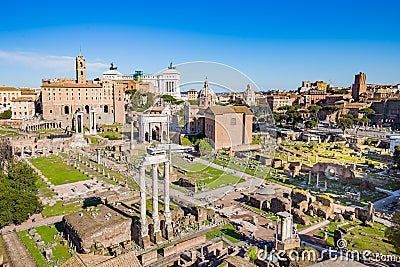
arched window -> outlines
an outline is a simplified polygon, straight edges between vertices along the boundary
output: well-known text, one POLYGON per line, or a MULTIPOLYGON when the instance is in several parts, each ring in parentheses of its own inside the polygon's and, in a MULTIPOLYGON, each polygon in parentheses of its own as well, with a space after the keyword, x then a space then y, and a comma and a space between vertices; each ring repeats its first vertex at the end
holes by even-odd
POLYGON ((69 114, 70 113, 69 106, 64 106, 64 112, 65 114, 69 114))
POLYGON ((108 105, 104 105, 104 113, 108 113, 109 111, 108 105))
POLYGON ((90 108, 87 104, 85 107, 85 110, 88 115, 89 114, 90 108))

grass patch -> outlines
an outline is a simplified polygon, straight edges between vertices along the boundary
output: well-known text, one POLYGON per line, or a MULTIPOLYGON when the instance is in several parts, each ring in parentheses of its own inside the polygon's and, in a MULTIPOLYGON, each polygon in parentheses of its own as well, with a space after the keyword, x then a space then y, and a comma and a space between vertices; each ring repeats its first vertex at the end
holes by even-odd
POLYGON ((233 226, 232 224, 228 224, 222 227, 206 233, 206 237, 209 239, 212 239, 216 237, 223 236, 227 238, 229 240, 234 243, 241 241, 241 236, 236 230, 233 226))
POLYGON ((100 134, 103 135, 101 136, 110 140, 120 140, 124 138, 124 136, 119 132, 104 132, 100 134))
POLYGON ((276 221, 277 217, 273 214, 255 207, 253 207, 253 206, 241 203, 240 205, 246 208, 248 208, 254 212, 258 214, 262 215, 266 217, 270 220, 272 221, 276 221))
POLYGON ((83 174, 73 167, 65 164, 59 157, 52 155, 49 157, 43 157, 32 159, 30 160, 33 165, 41 171, 43 175, 47 177, 51 183, 55 185, 66 184, 89 179, 86 175, 83 174))
POLYGON ((97 145, 99 143, 99 139, 93 136, 90 136, 89 139, 91 144, 93 145, 97 145))
POLYGON ((58 265, 64 262, 69 259, 71 255, 68 250, 68 246, 64 246, 59 243, 60 238, 54 238, 59 231, 58 231, 57 227, 43 226, 36 228, 37 232, 41 237, 45 244, 46 245, 53 242, 56 242, 56 246, 52 248, 53 254, 53 258, 49 265, 45 259, 42 248, 41 250, 36 246, 35 241, 28 236, 28 230, 22 231, 18 233, 18 234, 22 241, 24 243, 28 250, 35 260, 39 267, 52 266, 58 265))
POLYGON ((21 239, 24 244, 27 248, 29 252, 32 256, 39 267, 43 267, 46 266, 46 262, 44 256, 41 251, 37 248, 34 240, 29 238, 28 235, 28 230, 23 230, 25 231, 18 232, 18 235, 21 239))
MULTIPOLYGON (((395 254, 393 245, 388 242, 385 238, 385 234, 383 229, 385 229, 384 225, 378 223, 374 223, 373 227, 368 227, 360 225, 359 223, 347 221, 348 224, 341 227, 343 229, 347 229, 351 227, 355 227, 353 229, 349 230, 347 234, 344 235, 344 239, 346 240, 348 245, 347 249, 362 251, 369 250, 374 253, 381 253, 386 255, 391 254, 395 254)), ((330 222, 324 230, 318 231, 317 236, 323 238, 326 231, 328 235, 328 239, 326 240, 326 244, 330 246, 335 246, 333 238, 335 229, 339 226, 343 224, 339 222, 330 222)))
POLYGON ((52 191, 49 187, 42 179, 38 179, 36 182, 36 184, 38 188, 38 195, 42 196, 43 197, 51 197, 55 195, 56 193, 52 191))
POLYGON ((68 215, 82 210, 82 205, 79 203, 75 203, 63 205, 63 201, 58 201, 57 203, 52 206, 47 205, 43 207, 42 215, 45 217, 49 217, 63 215, 68 215))

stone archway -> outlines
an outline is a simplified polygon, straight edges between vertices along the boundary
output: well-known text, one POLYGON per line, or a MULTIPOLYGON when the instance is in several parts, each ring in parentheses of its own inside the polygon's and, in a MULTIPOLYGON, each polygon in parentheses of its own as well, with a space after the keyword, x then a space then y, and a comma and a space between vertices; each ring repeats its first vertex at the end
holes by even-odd
POLYGON ((151 139, 153 140, 160 141, 160 128, 157 126, 155 126, 152 130, 152 137, 151 139))
POLYGON ((167 136, 167 135, 166 131, 163 131, 162 137, 162 141, 168 141, 167 136))

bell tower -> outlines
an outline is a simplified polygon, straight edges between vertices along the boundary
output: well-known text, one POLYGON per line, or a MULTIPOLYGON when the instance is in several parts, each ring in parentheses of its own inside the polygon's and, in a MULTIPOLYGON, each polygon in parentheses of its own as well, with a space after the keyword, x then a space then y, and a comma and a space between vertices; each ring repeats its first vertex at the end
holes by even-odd
POLYGON ((84 58, 81 53, 80 55, 76 57, 76 82, 79 84, 85 84, 86 82, 86 65, 85 58, 84 58))

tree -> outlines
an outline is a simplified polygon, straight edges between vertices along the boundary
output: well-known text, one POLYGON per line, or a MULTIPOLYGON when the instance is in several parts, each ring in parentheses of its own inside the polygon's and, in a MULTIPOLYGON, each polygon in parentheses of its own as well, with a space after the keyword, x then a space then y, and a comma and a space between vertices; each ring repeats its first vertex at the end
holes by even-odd
POLYGON ((391 226, 386 228, 385 233, 385 235, 388 239, 393 245, 397 253, 400 253, 400 212, 396 212, 392 217, 392 224, 391 226))
POLYGON ((0 167, 2 171, 7 164, 7 163, 11 161, 13 157, 12 146, 8 139, 0 139, 0 167))
POLYGON ((201 156, 209 154, 212 152, 212 146, 205 140, 203 139, 199 141, 198 146, 199 151, 201 156))
POLYGON ((375 112, 373 109, 369 108, 362 108, 364 109, 360 109, 359 112, 359 113, 364 114, 368 116, 368 115, 372 115, 376 113, 375 112))
POLYGON ((181 140, 181 145, 186 146, 191 146, 192 144, 192 142, 186 137, 182 137, 181 140))
POLYGON ((348 118, 339 118, 338 122, 337 123, 338 128, 340 128, 343 132, 344 135, 345 131, 345 130, 350 128, 354 126, 353 120, 348 118))
POLYGON ((5 112, 0 113, 0 119, 10 119, 12 116, 12 112, 10 108, 9 110, 3 111, 5 112))
POLYGON ((312 106, 308 107, 308 110, 309 112, 314 114, 314 117, 316 117, 318 112, 322 109, 322 107, 317 105, 316 106, 312 106))
POLYGON ((306 128, 311 129, 317 126, 319 122, 319 119, 315 117, 313 117, 313 118, 305 122, 305 124, 306 128))
POLYGON ((37 197, 38 189, 36 183, 40 179, 33 170, 26 163, 20 162, 15 162, 11 161, 7 166, 7 171, 0 173, 0 228, 12 222, 18 224, 27 220, 29 216, 42 210, 42 207, 37 197))
POLYGON ((394 151, 393 158, 392 158, 396 169, 399 170, 400 170, 400 146, 396 146, 394 151))
MULTIPOLYGON (((330 106, 325 106, 321 109, 326 112, 327 112, 328 115, 330 115, 338 111, 340 108, 336 106, 334 106, 328 105, 330 106)), ((327 120, 329 123, 330 125, 330 121, 328 117, 327 120)))
MULTIPOLYGON (((282 126, 282 124, 283 119, 286 123, 291 125, 293 129, 296 128, 297 124, 303 121, 302 114, 297 110, 301 107, 299 105, 295 105, 291 106, 288 105, 280 107, 277 109, 280 110, 285 111, 283 115, 277 115, 276 120, 277 122, 279 118, 282 126)), ((279 114, 281 113, 277 113, 275 114, 279 114)))

